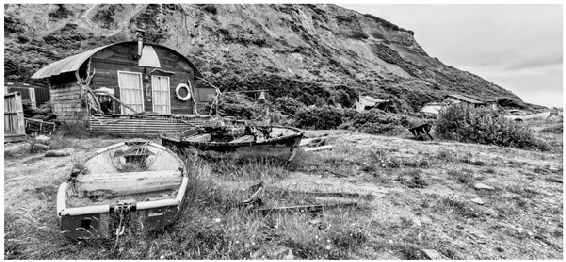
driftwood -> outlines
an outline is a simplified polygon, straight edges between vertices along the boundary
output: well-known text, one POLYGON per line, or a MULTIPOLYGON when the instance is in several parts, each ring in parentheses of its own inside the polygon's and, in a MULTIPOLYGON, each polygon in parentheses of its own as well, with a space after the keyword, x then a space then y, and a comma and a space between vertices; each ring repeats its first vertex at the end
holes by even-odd
POLYGON ((331 149, 334 147, 331 145, 325 145, 327 146, 323 146, 314 148, 304 148, 304 151, 318 151, 327 149, 331 149))
POLYGON ((364 195, 356 193, 352 193, 334 192, 311 192, 293 191, 289 191, 289 193, 302 194, 309 195, 315 197, 336 197, 357 198, 367 198, 372 199, 374 195, 368 194, 369 195, 364 195))
POLYGON ((249 210, 253 208, 257 208, 263 205, 263 201, 259 197, 264 188, 264 183, 262 180, 261 182, 249 188, 256 191, 247 199, 242 201, 236 205, 239 208, 246 208, 246 210, 249 210))
POLYGON ((66 149, 61 149, 63 150, 50 150, 46 152, 44 156, 47 157, 62 157, 69 156, 71 152, 70 151, 66 149))
POLYGON ((256 210, 264 215, 273 213, 284 212, 290 212, 313 213, 318 213, 331 208, 346 207, 356 206, 358 204, 354 202, 355 203, 347 203, 325 204, 303 205, 296 206, 278 207, 264 208, 258 209, 256 210))
MULTIPOLYGON (((83 80, 79 74, 79 70, 75 71, 75 75, 77 82, 81 87, 83 89, 92 97, 92 102, 96 105, 92 109, 96 111, 97 113, 104 114, 101 109, 100 103, 99 102, 94 91, 89 86, 96 72, 96 69, 93 69, 92 75, 90 72, 90 66, 91 60, 89 59, 86 70, 87 74, 87 78, 83 80)), ((96 92, 101 92, 106 94, 112 99, 128 109, 134 114, 140 114, 128 105, 123 102, 106 91, 99 90, 96 92)), ((89 99, 86 100, 90 101, 89 99)))
POLYGON ((303 146, 310 147, 320 147, 325 145, 325 141, 326 142, 324 137, 318 137, 316 138, 310 138, 302 139, 299 145, 301 147, 305 147, 303 146))

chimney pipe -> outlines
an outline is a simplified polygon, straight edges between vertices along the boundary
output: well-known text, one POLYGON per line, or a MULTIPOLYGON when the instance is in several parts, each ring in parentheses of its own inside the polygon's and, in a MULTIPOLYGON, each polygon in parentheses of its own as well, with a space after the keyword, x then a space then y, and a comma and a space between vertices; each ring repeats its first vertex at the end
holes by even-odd
POLYGON ((136 37, 138 45, 137 53, 136 54, 134 58, 137 59, 139 59, 142 55, 143 45, 144 40, 144 36, 145 32, 142 30, 138 29, 137 31, 136 29, 136 37))

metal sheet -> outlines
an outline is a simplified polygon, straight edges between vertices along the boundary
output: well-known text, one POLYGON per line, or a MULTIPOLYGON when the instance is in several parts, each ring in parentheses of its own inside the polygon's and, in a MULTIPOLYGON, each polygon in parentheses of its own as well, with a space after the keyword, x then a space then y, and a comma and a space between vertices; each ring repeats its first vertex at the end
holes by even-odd
MULTIPOLYGON (((72 72, 78 70, 83 63, 93 55, 97 52, 108 47, 128 43, 138 43, 136 42, 122 42, 101 47, 83 52, 66 58, 55 62, 44 67, 40 69, 32 75, 32 79, 39 79, 46 78, 57 75, 67 72, 72 72)), ((153 46, 162 48, 167 50, 177 55, 183 59, 193 68, 196 77, 202 77, 202 76, 198 69, 184 56, 178 52, 174 50, 164 46, 153 44, 147 44, 144 46, 153 46)))
POLYGON ((148 45, 144 45, 142 52, 142 55, 138 62, 138 66, 143 66, 156 67, 160 68, 161 67, 160 63, 159 58, 156 52, 152 47, 148 45))
POLYGON ((66 58, 55 62, 49 65, 42 68, 33 74, 32 79, 38 79, 45 78, 67 72, 72 72, 78 70, 82 64, 97 52, 108 47, 113 45, 105 46, 83 52, 66 58))

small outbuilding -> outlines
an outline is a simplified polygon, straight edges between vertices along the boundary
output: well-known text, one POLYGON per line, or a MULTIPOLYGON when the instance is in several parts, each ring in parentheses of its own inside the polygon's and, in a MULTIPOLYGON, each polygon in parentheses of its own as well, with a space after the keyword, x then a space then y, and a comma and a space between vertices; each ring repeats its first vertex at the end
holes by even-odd
POLYGON ((193 115, 197 113, 197 107, 209 103, 217 91, 213 88, 195 88, 195 79, 202 77, 200 72, 190 60, 176 51, 162 45, 144 43, 143 34, 139 32, 136 41, 116 43, 80 53, 55 62, 40 69, 31 77, 35 79, 48 79, 53 113, 59 122, 70 122, 75 121, 84 122, 88 121, 90 116, 127 115, 193 115))
POLYGON ((364 110, 368 110, 372 108, 377 108, 383 110, 385 110, 390 101, 390 100, 379 99, 368 96, 363 96, 360 95, 357 102, 356 100, 355 107, 357 112, 363 112, 364 110))

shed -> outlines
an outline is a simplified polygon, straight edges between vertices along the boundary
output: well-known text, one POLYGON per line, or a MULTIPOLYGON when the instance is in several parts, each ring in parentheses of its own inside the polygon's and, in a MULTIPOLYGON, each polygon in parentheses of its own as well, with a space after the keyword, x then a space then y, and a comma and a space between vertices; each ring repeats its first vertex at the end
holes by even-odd
POLYGON ((385 109, 386 105, 389 103, 389 100, 379 99, 368 96, 361 96, 361 94, 355 104, 356 110, 356 111, 361 112, 367 109, 367 108, 371 108, 376 107, 381 109, 385 109))
POLYGON ((19 82, 15 81, 4 81, 4 93, 19 92, 22 100, 30 100, 32 108, 39 106, 46 102, 50 100, 49 89, 45 86, 40 86, 36 84, 32 83, 19 82))
POLYGON ((471 105, 478 106, 484 106, 487 104, 483 101, 482 101, 464 96, 463 95, 453 94, 451 94, 446 96, 448 97, 444 100, 447 102, 451 104, 456 103, 463 102, 467 103, 471 105), (448 100, 453 100, 451 101, 446 101, 448 100))
POLYGON ((161 45, 144 43, 142 34, 138 34, 138 41, 116 43, 80 53, 55 62, 38 70, 31 78, 36 79, 48 78, 53 112, 59 121, 66 122, 74 122, 79 121, 85 123, 91 115, 118 115, 147 114, 168 116, 173 115, 192 115, 197 113, 197 107, 207 103, 211 100, 210 95, 215 93, 215 88, 195 88, 195 77, 202 77, 199 71, 191 61, 176 51, 161 45), (105 111, 101 110, 102 106, 100 101, 96 98, 100 97, 101 91, 114 99, 110 101, 102 101, 105 111))

